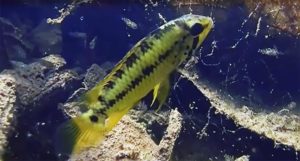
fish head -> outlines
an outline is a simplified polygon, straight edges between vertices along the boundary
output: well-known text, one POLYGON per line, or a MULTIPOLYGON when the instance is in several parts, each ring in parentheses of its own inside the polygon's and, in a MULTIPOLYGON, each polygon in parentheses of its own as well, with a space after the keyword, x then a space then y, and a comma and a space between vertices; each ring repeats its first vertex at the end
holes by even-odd
POLYGON ((189 40, 190 39, 192 39, 191 43, 192 43, 193 50, 196 50, 200 46, 207 36, 211 30, 214 26, 214 24, 212 18, 205 16, 190 14, 186 15, 185 15, 175 20, 175 24, 176 24, 183 30, 188 33, 189 40))

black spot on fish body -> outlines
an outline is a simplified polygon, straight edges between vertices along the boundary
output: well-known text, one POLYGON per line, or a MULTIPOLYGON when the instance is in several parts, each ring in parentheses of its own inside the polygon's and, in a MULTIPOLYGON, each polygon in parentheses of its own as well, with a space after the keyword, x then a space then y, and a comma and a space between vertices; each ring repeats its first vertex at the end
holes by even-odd
POLYGON ((182 38, 183 42, 186 38, 187 40, 188 35, 184 35, 182 38))
POLYGON ((100 115, 108 116, 105 114, 105 110, 109 107, 104 107, 106 108, 97 109, 95 112, 98 114, 102 114, 100 115))
POLYGON ((117 100, 113 99, 109 101, 108 100, 108 104, 111 108, 116 102, 116 101, 117 100))
POLYGON ((155 39, 161 39, 164 35, 165 34, 168 32, 170 32, 175 26, 175 24, 171 24, 167 26, 163 29, 160 29, 160 28, 153 31, 151 34, 155 39))
POLYGON ((104 97, 100 95, 98 97, 98 101, 101 102, 105 102, 104 97))
POLYGON ((91 122, 96 123, 97 123, 99 119, 98 118, 96 115, 93 115, 89 117, 91 122))
POLYGON ((126 97, 126 95, 128 92, 128 90, 123 90, 123 91, 119 93, 116 97, 117 102, 119 100, 121 100, 125 95, 126 97))
POLYGON ((160 57, 158 58, 159 62, 163 62, 171 53, 171 51, 169 50, 164 53, 158 56, 160 57))
POLYGON ((171 24, 167 26, 163 29, 164 32, 168 32, 172 30, 175 26, 175 24, 171 24))
POLYGON ((155 66, 154 65, 150 65, 150 66, 145 67, 142 71, 144 75, 148 76, 149 75, 154 71, 155 66))
POLYGON ((137 85, 138 86, 141 81, 142 81, 143 77, 141 74, 140 76, 139 76, 133 80, 132 79, 130 89, 134 89, 137 85))
POLYGON ((164 59, 165 55, 166 54, 163 54, 159 55, 159 59, 158 57, 159 62, 163 62, 163 61, 165 58, 164 59))
POLYGON ((114 73, 114 75, 115 77, 120 78, 121 78, 124 73, 124 71, 120 69, 118 70, 114 73))
POLYGON ((154 44, 154 42, 152 41, 148 41, 149 46, 153 46, 154 44))
POLYGON ((108 81, 105 85, 106 88, 108 88, 112 89, 114 87, 115 83, 114 81, 108 81))
POLYGON ((144 53, 146 53, 150 48, 150 44, 149 46, 148 42, 144 41, 142 41, 140 45, 140 50, 144 53))
POLYGON ((141 81, 142 83, 143 75, 141 75, 132 80, 128 88, 126 89, 125 89, 119 93, 116 97, 115 102, 117 102, 125 97, 127 94, 138 86, 141 81))
POLYGON ((136 54, 134 53, 130 55, 127 59, 125 63, 127 67, 132 67, 132 66, 136 61, 137 63, 138 58, 136 54))
POLYGON ((164 35, 160 32, 157 32, 153 34, 153 37, 156 39, 162 39, 160 38, 164 35))

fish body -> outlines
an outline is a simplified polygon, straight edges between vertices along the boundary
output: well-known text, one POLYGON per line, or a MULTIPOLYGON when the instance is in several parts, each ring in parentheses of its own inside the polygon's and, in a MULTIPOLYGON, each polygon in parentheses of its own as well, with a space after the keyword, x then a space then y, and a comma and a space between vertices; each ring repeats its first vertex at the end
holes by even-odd
POLYGON ((160 27, 138 42, 112 70, 108 75, 93 88, 84 95, 83 102, 89 110, 80 116, 71 119, 60 126, 57 131, 57 143, 58 152, 71 154, 78 152, 85 148, 99 144, 103 140, 105 136, 119 121, 129 110, 151 91, 153 90, 153 98, 152 105, 156 99, 159 103, 159 108, 164 104, 169 92, 169 80, 170 74, 190 56, 194 54, 197 49, 206 37, 213 26, 211 18, 202 16, 189 14, 169 22, 160 27))

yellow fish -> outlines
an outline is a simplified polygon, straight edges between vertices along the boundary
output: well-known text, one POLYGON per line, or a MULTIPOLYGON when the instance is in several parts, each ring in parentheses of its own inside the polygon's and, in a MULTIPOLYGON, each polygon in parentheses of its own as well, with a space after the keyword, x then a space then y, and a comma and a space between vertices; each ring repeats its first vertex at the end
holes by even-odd
POLYGON ((56 136, 57 138, 57 146, 58 152, 62 153, 71 154, 79 152, 88 147, 98 145, 104 139, 106 134, 114 128, 121 118, 144 97, 153 89, 153 100, 151 105, 157 100, 160 108, 167 98, 169 91, 169 80, 170 74, 190 56, 194 54, 197 49, 207 36, 213 26, 213 22, 211 18, 198 15, 189 14, 168 22, 157 29, 138 42, 113 69, 107 76, 94 87, 84 95, 82 102, 89 110, 80 116, 71 119, 62 124, 57 130, 56 136))

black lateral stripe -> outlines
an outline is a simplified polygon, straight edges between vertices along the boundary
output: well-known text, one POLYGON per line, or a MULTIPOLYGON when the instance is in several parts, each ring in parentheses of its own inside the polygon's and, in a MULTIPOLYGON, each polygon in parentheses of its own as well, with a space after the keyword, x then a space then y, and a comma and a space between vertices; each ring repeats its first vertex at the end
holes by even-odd
POLYGON ((129 87, 128 91, 134 90, 133 89, 137 86, 138 86, 141 81, 142 81, 143 77, 143 75, 139 75, 138 77, 131 81, 131 85, 129 87))
POLYGON ((187 24, 182 21, 178 20, 179 21, 175 21, 175 24, 179 26, 185 30, 188 31, 190 30, 190 28, 187 24))
POLYGON ((122 78, 122 76, 124 73, 125 72, 121 69, 117 69, 119 70, 115 71, 114 76, 118 78, 122 78))
POLYGON ((111 80, 109 81, 105 84, 105 87, 111 89, 114 87, 115 83, 115 82, 111 80))
MULTIPOLYGON (((171 49, 162 54, 159 55, 158 61, 155 62, 155 63, 148 66, 143 69, 142 70, 142 74, 137 76, 136 78, 131 81, 127 88, 126 88, 116 95, 114 99, 111 100, 107 103, 109 107, 111 107, 124 98, 128 93, 136 88, 145 78, 153 73, 159 64, 163 62, 171 54, 171 50, 174 48, 172 46, 171 49)), ((149 50, 153 44, 153 42, 151 41, 142 41, 140 45, 140 49, 143 53, 143 54, 147 52, 147 50, 149 50)), ((136 54, 132 54, 127 58, 126 62, 125 62, 128 67, 130 66, 138 60, 139 58, 136 54)), ((175 25, 173 24, 168 26, 164 29, 165 30, 160 31, 154 35, 154 38, 157 34, 158 35, 162 36, 165 32, 167 32, 172 29, 175 25)), ((124 71, 120 69, 116 71, 114 75, 119 78, 121 78, 124 73, 124 71)), ((182 40, 183 41, 188 37, 186 36, 184 36, 182 40)))
POLYGON ((141 53, 146 53, 151 47, 149 43, 146 41, 142 41, 139 46, 141 51, 143 52, 141 53))
POLYGON ((166 33, 172 30, 175 26, 175 24, 171 24, 167 26, 163 29, 161 29, 159 28, 150 33, 150 35, 151 35, 156 39, 161 39, 162 36, 166 33))
POLYGON ((128 88, 127 88, 119 93, 116 97, 116 98, 109 101, 108 101, 109 103, 107 104, 111 107, 120 100, 122 100, 128 93, 129 92, 137 86, 138 86, 141 81, 142 81, 143 77, 143 75, 139 75, 138 77, 131 81, 131 83, 128 88))
POLYGON ((108 101, 108 106, 111 107, 116 103, 116 99, 113 99, 108 101))
POLYGON ((154 71, 155 67, 154 65, 150 65, 150 66, 145 67, 142 71, 145 76, 148 76, 154 71))
POLYGON ((130 66, 131 68, 133 64, 137 62, 138 58, 138 56, 134 53, 132 53, 126 60, 125 62, 126 66, 130 68, 130 66))
POLYGON ((105 102, 105 100, 103 96, 101 95, 98 96, 98 101, 101 102, 105 102))
POLYGON ((99 114, 105 115, 106 108, 107 110, 108 108, 109 107, 107 102, 103 96, 101 95, 98 96, 98 100, 103 106, 103 108, 98 109, 95 111, 98 115, 99 114))
POLYGON ((163 62, 170 54, 172 52, 168 51, 166 53, 159 55, 159 59, 158 57, 159 62, 163 62))
POLYGON ((107 117, 107 114, 106 116, 105 112, 107 108, 100 108, 102 109, 98 109, 95 111, 97 115, 98 114, 103 115, 107 117))
MULTIPOLYGON (((146 67, 142 70, 143 74, 141 75, 140 75, 131 81, 130 85, 125 89, 119 93, 116 97, 117 98, 113 100, 114 102, 115 103, 122 99, 131 91, 135 89, 142 81, 145 78, 151 74, 155 69, 155 67, 156 69, 158 64, 159 66, 159 62, 154 63, 157 65, 151 65, 146 67)), ((161 59, 160 62, 164 61, 170 54, 172 52, 167 51, 165 54, 161 55, 161 59)), ((110 103, 109 104, 110 106, 110 103)))
POLYGON ((128 92, 128 90, 124 90, 122 91, 116 96, 116 100, 119 100, 123 98, 128 92))

